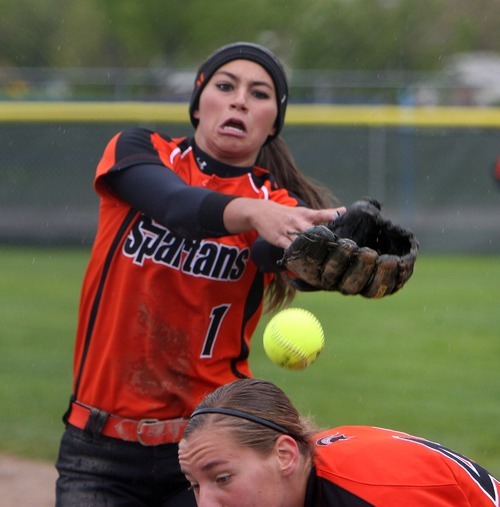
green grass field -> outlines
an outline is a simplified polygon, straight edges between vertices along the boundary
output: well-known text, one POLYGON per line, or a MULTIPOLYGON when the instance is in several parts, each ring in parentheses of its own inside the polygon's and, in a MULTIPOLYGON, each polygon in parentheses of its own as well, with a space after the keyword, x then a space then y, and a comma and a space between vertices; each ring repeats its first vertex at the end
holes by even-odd
MULTIPOLYGON (((344 297, 336 293, 312 293, 299 295, 293 305, 311 310, 322 322, 326 335, 326 348, 315 364, 302 372, 281 370, 264 356, 261 340, 263 328, 269 317, 264 318, 255 337, 251 358, 254 375, 272 380, 283 388, 303 412, 313 414, 320 425, 367 424, 401 429, 437 441, 477 460, 499 477, 500 470, 500 256, 432 256, 420 255, 413 278, 400 293, 380 300, 367 300, 360 297, 344 297)), ((66 408, 70 393, 73 343, 80 287, 89 252, 83 249, 1 248, 0 315, 1 328, 0 351, 0 450, 54 461, 63 427, 60 417, 66 408)))

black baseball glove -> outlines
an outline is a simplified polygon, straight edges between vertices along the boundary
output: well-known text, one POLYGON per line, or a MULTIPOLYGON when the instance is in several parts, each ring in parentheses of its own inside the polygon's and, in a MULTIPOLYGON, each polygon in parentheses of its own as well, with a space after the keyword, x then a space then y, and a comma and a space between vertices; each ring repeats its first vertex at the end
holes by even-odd
POLYGON ((299 290, 319 290, 338 291, 346 295, 360 294, 369 298, 380 298, 394 293, 400 289, 412 275, 418 249, 418 242, 413 232, 393 223, 382 217, 380 204, 375 199, 363 199, 349 206, 344 214, 326 226, 315 226, 303 232, 297 232, 297 236, 285 250, 283 259, 279 262, 294 275, 288 281, 299 290))

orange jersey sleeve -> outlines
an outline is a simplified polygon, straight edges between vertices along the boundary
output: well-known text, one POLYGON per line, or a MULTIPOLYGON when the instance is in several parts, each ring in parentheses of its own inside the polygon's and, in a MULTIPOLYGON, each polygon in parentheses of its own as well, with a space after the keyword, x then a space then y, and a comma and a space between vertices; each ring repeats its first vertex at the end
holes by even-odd
MULTIPOLYGON (((396 431, 372 427, 346 426, 322 432, 314 437, 315 463, 319 494, 326 501, 316 505, 340 505, 327 502, 328 496, 339 487, 349 495, 353 495, 369 505, 388 507, 419 507, 423 506, 442 507, 491 507, 499 505, 499 482, 477 463, 437 443, 396 431)), ((358 505, 347 503, 341 505, 358 505)))

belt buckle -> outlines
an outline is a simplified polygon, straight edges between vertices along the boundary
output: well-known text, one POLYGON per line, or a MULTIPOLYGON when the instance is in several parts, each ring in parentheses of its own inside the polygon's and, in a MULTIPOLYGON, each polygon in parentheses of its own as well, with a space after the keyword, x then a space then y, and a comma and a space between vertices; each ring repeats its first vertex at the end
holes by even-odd
POLYGON ((157 445, 157 443, 149 443, 143 440, 143 433, 142 435, 143 426, 151 425, 160 422, 160 420, 158 419, 143 419, 138 422, 137 429, 137 438, 139 443, 144 446, 150 446, 157 445))

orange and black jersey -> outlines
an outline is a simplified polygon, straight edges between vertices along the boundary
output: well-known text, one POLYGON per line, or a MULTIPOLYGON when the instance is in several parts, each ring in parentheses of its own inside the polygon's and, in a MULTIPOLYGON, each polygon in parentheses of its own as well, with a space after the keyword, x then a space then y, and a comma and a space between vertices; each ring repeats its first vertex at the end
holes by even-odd
POLYGON ((288 206, 298 206, 299 200, 284 189, 278 188, 268 171, 258 167, 236 168, 215 161, 202 152, 189 139, 174 139, 143 129, 128 129, 114 137, 109 143, 97 168, 95 187, 100 197, 98 229, 82 289, 74 364, 74 397, 80 402, 120 416, 137 419, 150 418, 164 419, 188 416, 202 397, 219 386, 240 377, 251 376, 248 361, 250 340, 261 315, 264 291, 274 275, 264 270, 283 251, 269 245, 259 249, 260 255, 252 258, 252 248, 260 241, 255 231, 230 236, 223 226, 222 213, 227 203, 237 196, 272 200, 288 206))
POLYGON ((360 426, 344 426, 325 431, 315 436, 313 440, 315 457, 314 466, 309 479, 305 507, 423 507, 499 507, 500 483, 478 464, 456 452, 430 441, 404 433, 380 428, 360 426))

